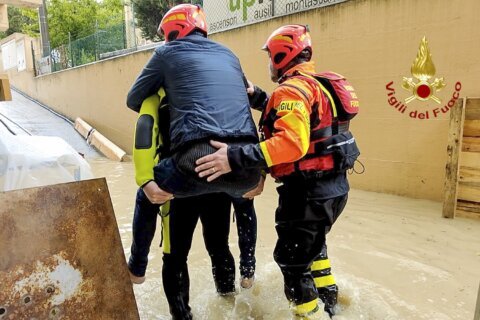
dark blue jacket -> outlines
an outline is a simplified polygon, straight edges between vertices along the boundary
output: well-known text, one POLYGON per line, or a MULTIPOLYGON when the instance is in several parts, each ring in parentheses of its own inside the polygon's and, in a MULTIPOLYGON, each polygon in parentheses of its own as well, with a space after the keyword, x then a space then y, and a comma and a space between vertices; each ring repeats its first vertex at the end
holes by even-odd
POLYGON ((190 141, 212 138, 228 138, 258 141, 257 132, 251 114, 242 71, 238 58, 227 48, 200 35, 193 34, 181 39, 175 40, 157 48, 152 57, 143 70, 128 93, 127 102, 128 107, 138 112, 144 99, 157 92, 163 86, 169 99, 170 111, 170 133, 173 151, 190 141))

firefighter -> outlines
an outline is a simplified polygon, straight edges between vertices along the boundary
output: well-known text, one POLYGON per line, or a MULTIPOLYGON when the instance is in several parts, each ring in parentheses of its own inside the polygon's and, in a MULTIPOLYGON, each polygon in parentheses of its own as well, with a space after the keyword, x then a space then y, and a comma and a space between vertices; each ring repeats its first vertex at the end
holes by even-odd
POLYGON ((263 49, 269 53, 271 80, 279 84, 270 97, 258 87, 251 85, 248 90, 252 107, 262 111, 261 128, 264 138, 263 142, 241 146, 230 146, 224 143, 212 142, 219 150, 215 153, 198 159, 196 170, 200 177, 213 177, 207 169, 213 166, 229 166, 227 171, 254 167, 269 168, 271 175, 282 184, 277 190, 279 194, 279 203, 275 217, 278 239, 273 255, 284 276, 285 296, 293 303, 295 315, 308 319, 321 312, 318 297, 324 304, 324 310, 334 316, 338 289, 330 270, 330 262, 327 255, 326 235, 346 205, 349 189, 346 172, 359 154, 355 141, 348 129, 348 120, 339 126, 335 105, 330 93, 314 78, 315 66, 312 57, 311 37, 306 26, 298 25, 287 25, 275 30, 268 39, 263 49))

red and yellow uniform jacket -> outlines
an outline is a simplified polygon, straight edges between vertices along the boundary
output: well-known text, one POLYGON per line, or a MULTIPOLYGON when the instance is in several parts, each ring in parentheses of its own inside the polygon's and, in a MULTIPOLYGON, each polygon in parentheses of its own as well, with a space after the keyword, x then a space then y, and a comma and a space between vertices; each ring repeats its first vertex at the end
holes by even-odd
POLYGON ((261 129, 264 135, 265 140, 254 146, 245 146, 240 149, 229 148, 229 159, 232 170, 239 166, 264 166, 271 167, 272 176, 279 177, 291 174, 296 170, 307 171, 313 171, 328 170, 333 168, 333 159, 331 155, 306 157, 307 153, 314 153, 314 144, 311 135, 312 127, 317 125, 320 118, 321 127, 330 126, 332 121, 331 110, 328 105, 328 101, 324 96, 319 87, 314 86, 309 82, 296 77, 289 76, 299 73, 316 73, 313 61, 297 65, 286 72, 284 76, 285 80, 277 87, 269 99, 265 94, 255 98, 252 107, 262 110, 261 129), (314 108, 315 103, 319 106, 314 108))

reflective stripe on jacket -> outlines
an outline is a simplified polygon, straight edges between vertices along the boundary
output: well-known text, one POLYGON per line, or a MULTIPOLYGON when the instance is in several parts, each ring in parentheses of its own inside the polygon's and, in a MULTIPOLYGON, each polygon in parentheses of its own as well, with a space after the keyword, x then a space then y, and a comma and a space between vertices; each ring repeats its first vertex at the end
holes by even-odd
POLYGON ((133 153, 133 159, 135 170, 135 178, 137 185, 141 187, 150 181, 154 179, 153 167, 158 163, 160 157, 159 148, 163 145, 162 136, 160 133, 159 122, 160 124, 159 112, 160 108, 167 108, 165 91, 161 88, 158 93, 151 96, 144 100, 140 108, 135 130, 133 153))

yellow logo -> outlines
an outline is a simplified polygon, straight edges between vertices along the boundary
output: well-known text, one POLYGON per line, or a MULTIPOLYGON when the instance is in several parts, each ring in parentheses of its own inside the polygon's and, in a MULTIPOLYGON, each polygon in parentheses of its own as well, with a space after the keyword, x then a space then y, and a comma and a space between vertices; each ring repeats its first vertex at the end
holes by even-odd
POLYGON ((299 111, 306 120, 309 121, 309 115, 308 111, 307 111, 304 103, 300 101, 282 101, 278 107, 276 111, 280 114, 285 114, 291 112, 295 109, 299 111))
POLYGON ((277 110, 280 111, 291 111, 295 108, 299 108, 303 107, 303 103, 302 102, 294 101, 282 101, 280 105, 277 110))
POLYGON ((435 96, 436 91, 439 91, 446 86, 443 78, 437 78, 432 82, 428 81, 435 75, 436 71, 428 45, 426 37, 423 37, 416 58, 411 67, 411 73, 419 82, 415 82, 412 78, 403 77, 402 87, 407 90, 412 92, 412 96, 405 99, 405 103, 409 103, 416 99, 422 101, 426 101, 430 99, 434 100, 436 103, 441 104, 441 99, 435 96))

